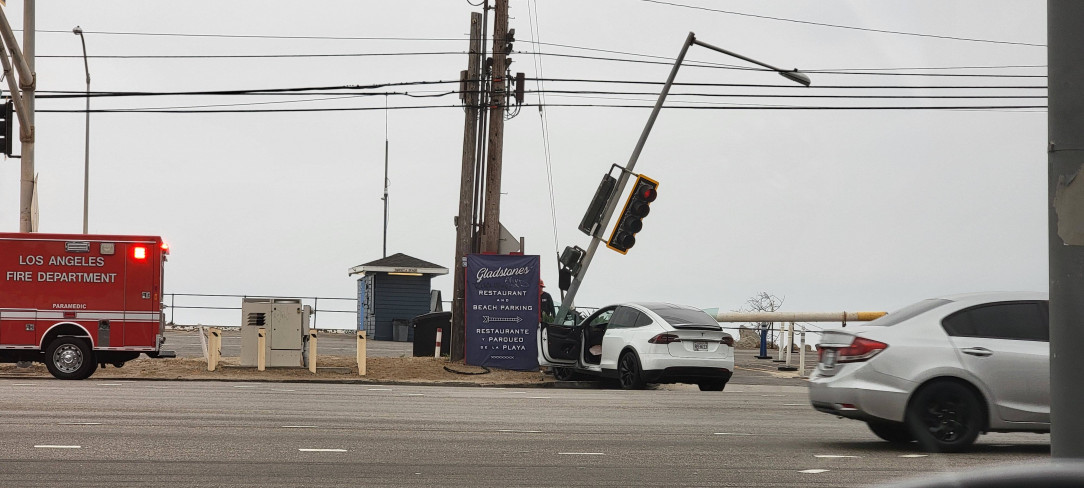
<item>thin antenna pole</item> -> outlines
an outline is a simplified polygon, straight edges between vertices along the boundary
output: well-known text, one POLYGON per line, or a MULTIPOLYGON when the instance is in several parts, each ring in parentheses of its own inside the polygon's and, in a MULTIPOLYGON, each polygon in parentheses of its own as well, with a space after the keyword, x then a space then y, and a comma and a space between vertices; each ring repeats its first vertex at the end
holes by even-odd
POLYGON ((385 157, 384 190, 383 196, 384 208, 383 241, 383 257, 387 258, 387 234, 389 214, 389 209, 388 190, 389 186, 388 169, 389 153, 388 130, 388 111, 387 94, 385 100, 385 157))

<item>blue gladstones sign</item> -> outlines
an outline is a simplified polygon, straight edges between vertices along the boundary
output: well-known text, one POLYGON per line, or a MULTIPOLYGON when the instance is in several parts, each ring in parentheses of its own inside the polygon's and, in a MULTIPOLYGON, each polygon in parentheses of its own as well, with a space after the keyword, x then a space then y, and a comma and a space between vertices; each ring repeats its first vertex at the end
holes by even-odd
POLYGON ((539 256, 509 255, 488 255, 472 254, 466 256, 465 335, 465 358, 467 364, 516 370, 538 370, 536 336, 539 324, 540 290, 539 256))

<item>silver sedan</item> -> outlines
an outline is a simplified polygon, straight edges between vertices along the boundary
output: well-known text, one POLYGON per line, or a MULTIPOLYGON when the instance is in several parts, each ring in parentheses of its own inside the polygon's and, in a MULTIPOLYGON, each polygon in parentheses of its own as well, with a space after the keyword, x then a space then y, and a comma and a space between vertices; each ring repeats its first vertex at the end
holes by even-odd
POLYGON ((1050 421, 1048 297, 1044 292, 997 292, 947 296, 921 301, 867 324, 825 331, 818 346, 819 364, 810 379, 809 394, 813 407, 825 413, 864 421, 879 438, 898 443, 918 442, 924 450, 936 452, 960 451, 971 445, 980 433, 1020 431, 1049 432, 1050 421))

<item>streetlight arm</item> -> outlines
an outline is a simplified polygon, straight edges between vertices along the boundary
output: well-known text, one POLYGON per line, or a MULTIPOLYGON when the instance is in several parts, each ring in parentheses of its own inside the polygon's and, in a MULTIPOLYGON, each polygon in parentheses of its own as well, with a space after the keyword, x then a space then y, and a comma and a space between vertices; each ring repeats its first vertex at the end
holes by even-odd
POLYGON ((698 40, 693 40, 695 44, 736 58, 767 68, 778 73, 782 76, 786 78, 809 87, 811 83, 810 78, 796 69, 789 71, 780 69, 776 67, 739 54, 698 40))

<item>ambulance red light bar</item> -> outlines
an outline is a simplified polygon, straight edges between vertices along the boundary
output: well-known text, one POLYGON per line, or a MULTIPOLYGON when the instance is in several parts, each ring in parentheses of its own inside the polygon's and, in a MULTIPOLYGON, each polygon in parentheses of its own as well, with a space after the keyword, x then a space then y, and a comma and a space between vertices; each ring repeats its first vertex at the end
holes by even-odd
POLYGON ((161 250, 163 253, 168 255, 169 253, 169 246, 166 242, 162 242, 161 245, 161 250))
POLYGON ((133 246, 133 258, 137 260, 145 260, 147 257, 147 248, 144 246, 133 246))

